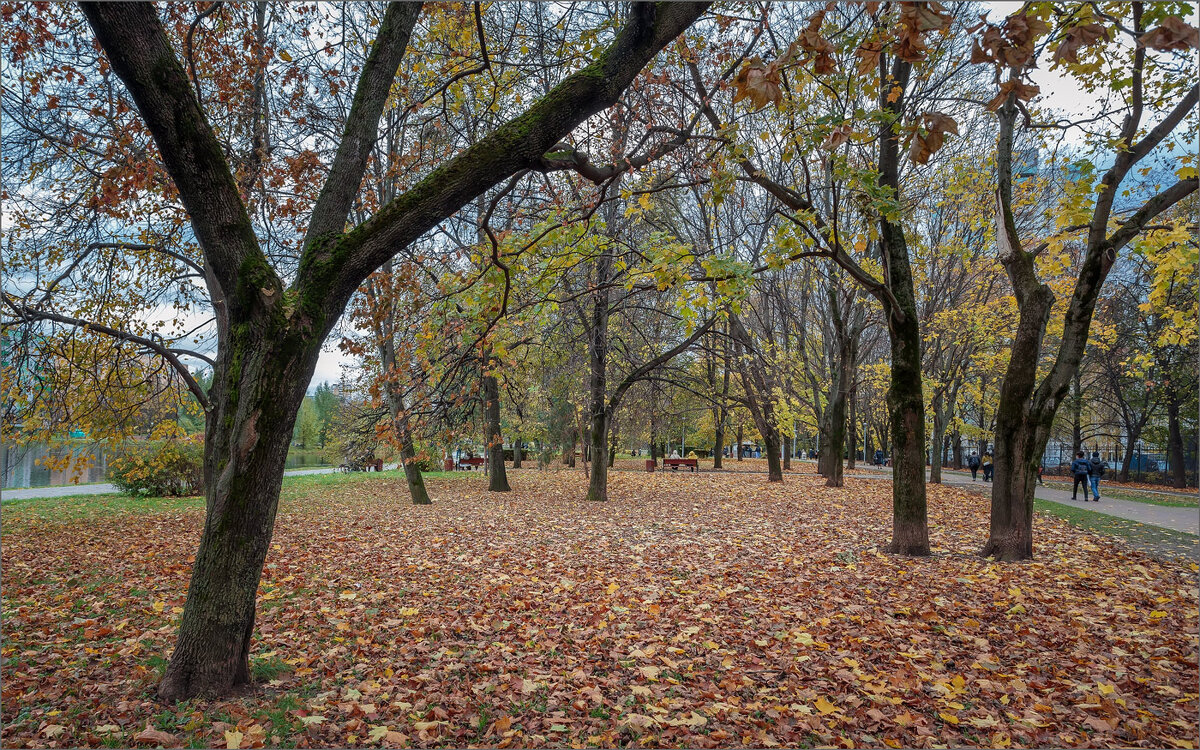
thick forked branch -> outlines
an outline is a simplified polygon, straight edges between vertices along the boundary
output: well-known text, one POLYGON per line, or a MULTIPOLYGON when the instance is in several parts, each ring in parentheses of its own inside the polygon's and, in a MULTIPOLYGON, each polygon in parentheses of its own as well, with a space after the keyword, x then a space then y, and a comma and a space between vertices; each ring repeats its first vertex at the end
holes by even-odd
POLYGON ((635 383, 642 379, 656 368, 669 361, 689 347, 702 336, 710 330, 718 318, 712 317, 694 331, 689 337, 679 344, 651 359, 634 370, 618 385, 608 403, 607 408, 610 413, 614 411, 627 390, 635 383))
POLYGON ((447 162, 346 235, 328 251, 328 256, 301 268, 301 298, 321 298, 326 315, 339 313, 342 305, 365 278, 391 256, 496 183, 519 171, 538 166, 544 154, 580 123, 611 105, 651 58, 702 14, 709 3, 643 3, 633 6, 630 17, 611 45, 591 64, 567 78, 527 110, 447 162))
MULTIPOLYGON (((69 316, 33 308, 26 305, 15 303, 5 295, 5 301, 19 319, 27 321, 44 320, 98 332, 116 339, 140 345, 162 356, 180 376, 203 409, 209 411, 208 395, 178 358, 180 353, 172 350, 159 341, 101 324, 69 316)), ((211 360, 196 352, 188 351, 182 353, 205 361, 211 365, 211 360)))
POLYGON ((303 245, 308 251, 314 243, 319 245, 323 237, 332 233, 340 235, 361 185, 367 162, 378 133, 378 123, 414 26, 422 8, 421 3, 398 2, 389 4, 369 55, 364 63, 340 143, 329 174, 314 207, 303 245))
POLYGON ((165 165, 192 220, 193 229, 206 260, 207 275, 218 284, 220 295, 232 307, 253 302, 257 295, 236 295, 240 279, 264 291, 265 296, 281 299, 282 284, 261 251, 250 220, 219 143, 196 99, 188 76, 172 48, 154 6, 149 3, 84 3, 81 7, 114 69, 129 91, 161 154, 165 165))
POLYGON ((1136 212, 1122 223, 1109 237, 1107 241, 1111 253, 1115 253, 1141 232, 1149 229, 1147 223, 1197 189, 1200 183, 1196 177, 1178 181, 1170 187, 1152 197, 1136 212))

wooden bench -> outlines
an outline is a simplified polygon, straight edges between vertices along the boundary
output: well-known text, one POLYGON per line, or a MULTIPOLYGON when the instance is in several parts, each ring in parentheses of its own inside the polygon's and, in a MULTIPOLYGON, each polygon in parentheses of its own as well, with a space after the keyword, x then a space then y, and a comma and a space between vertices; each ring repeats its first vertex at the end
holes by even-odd
POLYGON ((663 461, 664 468, 668 466, 673 470, 677 470, 681 466, 689 467, 692 472, 698 471, 698 459, 692 458, 664 458, 663 461))
POLYGON ((472 470, 478 467, 483 467, 486 463, 487 459, 483 457, 472 457, 468 458, 460 458, 456 468, 464 470, 472 470))

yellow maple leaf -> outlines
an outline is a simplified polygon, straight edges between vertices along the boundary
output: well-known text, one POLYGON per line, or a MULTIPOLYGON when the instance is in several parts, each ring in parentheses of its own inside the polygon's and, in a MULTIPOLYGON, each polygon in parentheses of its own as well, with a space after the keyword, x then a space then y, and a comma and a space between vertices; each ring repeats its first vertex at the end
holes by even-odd
POLYGON ((838 710, 837 706, 821 696, 814 703, 814 705, 822 715, 828 715, 838 710))

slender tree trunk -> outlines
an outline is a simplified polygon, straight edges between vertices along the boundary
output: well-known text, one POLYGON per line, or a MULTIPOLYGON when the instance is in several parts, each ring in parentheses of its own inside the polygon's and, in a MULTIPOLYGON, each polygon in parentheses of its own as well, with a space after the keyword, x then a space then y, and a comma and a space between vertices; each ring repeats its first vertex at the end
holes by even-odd
POLYGON ((827 487, 840 487, 845 484, 844 472, 842 472, 842 451, 846 451, 846 396, 845 383, 846 365, 838 366, 838 378, 834 383, 833 390, 829 392, 829 403, 825 410, 829 426, 824 448, 821 452, 821 460, 824 465, 824 475, 827 487))
POLYGON ((608 457, 607 464, 609 469, 613 469, 616 454, 617 454, 619 442, 619 432, 617 422, 615 418, 613 418, 610 425, 610 433, 608 457))
POLYGON ((1131 437, 1125 441, 1121 465, 1118 477, 1118 481, 1123 482, 1129 482, 1132 464, 1133 454, 1133 449, 1135 442, 1131 437))
POLYGON ((768 464, 768 482, 783 482, 783 475, 780 457, 781 442, 774 408, 772 383, 767 373, 762 355, 755 350, 749 333, 736 317, 730 316, 731 330, 740 348, 750 353, 748 357, 738 357, 740 373, 746 395, 746 403, 757 428, 766 445, 768 464))
POLYGON ((1183 490, 1186 486, 1187 474, 1184 456, 1182 432, 1179 415, 1179 396, 1173 381, 1168 388, 1167 401, 1168 423, 1168 456, 1170 461, 1173 487, 1183 490))
MULTIPOLYGON (((403 393, 395 379, 398 366, 395 348, 394 318, 395 312, 392 300, 377 294, 374 282, 368 282, 367 293, 373 308, 378 310, 386 308, 387 314, 377 319, 374 332, 377 340, 377 346, 385 379, 384 396, 392 423, 393 431, 400 445, 401 462, 412 502, 419 505, 431 503, 420 468, 417 464, 414 440, 403 393)), ((393 265, 390 261, 383 266, 383 273, 389 276, 393 273, 393 265)))
POLYGON ((939 389, 935 394, 931 404, 933 412, 933 430, 929 482, 935 484, 942 484, 942 461, 944 454, 944 442, 946 425, 945 402, 944 394, 939 389))
POLYGON ((857 448, 856 390, 852 384, 848 402, 848 415, 847 426, 848 450, 847 469, 852 470, 856 469, 857 448))
POLYGON ((483 393, 485 401, 485 418, 487 433, 486 445, 488 449, 489 491, 496 492, 511 492, 507 477, 500 422, 500 409, 498 380, 494 374, 485 374, 483 378, 483 393))
POLYGON ((953 468, 960 470, 963 468, 963 447, 961 433, 956 429, 953 433, 951 439, 953 468))
POLYGON ((401 447, 401 458, 407 485, 410 495, 413 504, 421 505, 433 503, 425 485, 422 472, 417 463, 415 448, 410 433, 403 440, 401 447))
POLYGON ((513 465, 514 470, 522 468, 523 456, 523 440, 519 437, 515 437, 513 443, 514 456, 513 465))
POLYGON ((594 276, 597 288, 593 293, 589 338, 589 389, 590 393, 589 416, 589 459, 592 464, 587 501, 607 501, 608 455, 608 432, 611 415, 608 408, 607 359, 609 344, 608 330, 609 316, 609 296, 607 283, 612 265, 611 249, 606 245, 594 263, 594 276))
POLYGON ((737 445, 736 454, 736 460, 739 462, 743 461, 742 450, 744 431, 743 426, 739 423, 736 434, 737 445))
POLYGON ((714 444, 714 469, 722 469, 724 442, 724 431, 723 420, 718 418, 715 429, 714 444))
POLYGON ((1083 401, 1081 387, 1080 375, 1077 370, 1072 379, 1072 393, 1071 404, 1073 455, 1083 450, 1082 429, 1082 405, 1083 401))

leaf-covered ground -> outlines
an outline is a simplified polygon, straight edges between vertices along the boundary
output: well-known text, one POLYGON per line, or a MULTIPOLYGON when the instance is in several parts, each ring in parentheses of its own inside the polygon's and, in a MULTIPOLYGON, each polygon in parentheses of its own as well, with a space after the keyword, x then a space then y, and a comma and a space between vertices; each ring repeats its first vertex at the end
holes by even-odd
POLYGON ((259 684, 236 698, 164 706, 150 699, 178 620, 203 514, 197 500, 141 509, 92 499, 5 508, 3 523, 3 746, 578 746, 1193 746, 1197 733, 1197 590, 1192 563, 1159 561, 1051 518, 1037 518, 1038 560, 1003 566, 973 556, 986 535, 985 499, 950 488, 930 487, 934 557, 915 561, 880 552, 891 531, 888 483, 849 479, 844 490, 825 489, 815 477, 793 476, 773 487, 758 475, 616 472, 609 504, 585 504, 580 473, 519 471, 509 495, 488 494, 480 475, 434 480, 434 506, 412 507, 396 476, 324 477, 287 489, 262 584, 253 665, 259 684))

